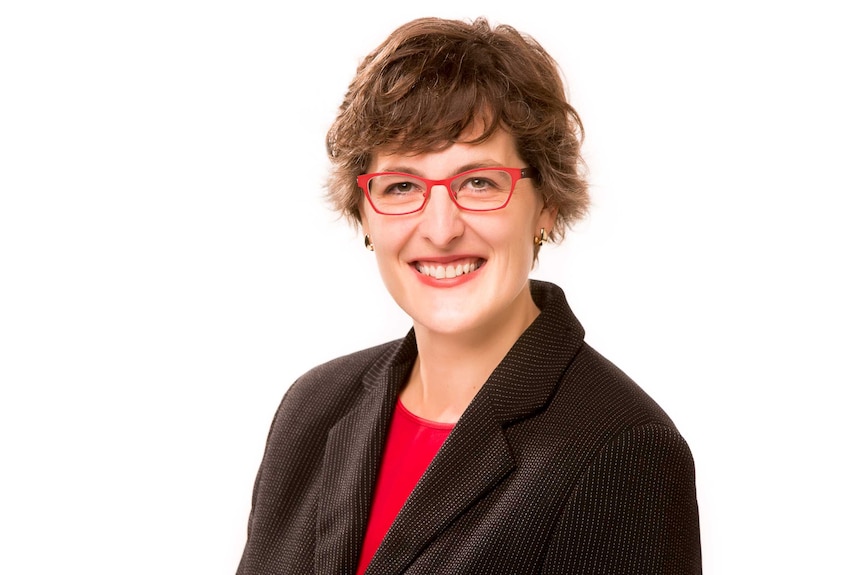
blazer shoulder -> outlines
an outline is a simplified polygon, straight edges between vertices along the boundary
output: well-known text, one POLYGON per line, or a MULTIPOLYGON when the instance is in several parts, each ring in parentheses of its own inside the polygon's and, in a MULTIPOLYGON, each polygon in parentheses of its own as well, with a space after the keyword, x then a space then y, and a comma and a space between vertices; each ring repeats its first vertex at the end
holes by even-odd
POLYGON ((659 424, 676 430, 674 423, 660 405, 641 387, 621 369, 585 342, 570 367, 566 377, 568 386, 579 401, 586 401, 594 413, 614 414, 609 420, 619 421, 625 427, 648 424, 659 424))
POLYGON ((263 463, 286 460, 296 453, 318 448, 322 454, 329 429, 357 405, 365 395, 366 382, 375 380, 367 375, 372 370, 385 368, 393 354, 399 347, 400 339, 336 358, 313 368, 297 379, 286 391, 273 417, 267 438, 263 463))
POLYGON ((382 369, 405 340, 398 339, 332 359, 311 369, 301 376, 289 387, 286 396, 301 396, 303 400, 314 401, 320 397, 337 398, 346 394, 350 395, 362 389, 366 375, 371 371, 382 369))

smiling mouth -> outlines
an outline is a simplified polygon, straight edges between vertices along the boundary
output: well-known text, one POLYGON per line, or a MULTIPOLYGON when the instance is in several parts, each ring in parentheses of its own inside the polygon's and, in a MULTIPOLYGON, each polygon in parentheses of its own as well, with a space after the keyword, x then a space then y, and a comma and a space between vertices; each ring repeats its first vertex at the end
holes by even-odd
POLYGON ((415 262, 414 266, 417 271, 423 275, 437 279, 449 279, 454 278, 474 272, 484 264, 485 260, 477 258, 454 263, 441 264, 430 262, 415 262))

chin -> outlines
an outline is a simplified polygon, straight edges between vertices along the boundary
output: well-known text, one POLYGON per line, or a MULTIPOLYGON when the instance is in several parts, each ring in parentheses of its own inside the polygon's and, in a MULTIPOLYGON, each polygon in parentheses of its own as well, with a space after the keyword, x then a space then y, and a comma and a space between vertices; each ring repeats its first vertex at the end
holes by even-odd
POLYGON ((412 318, 414 325, 438 334, 453 335, 474 331, 481 328, 483 321, 483 317, 489 316, 490 310, 480 310, 474 305, 470 305, 463 301, 457 302, 450 302, 438 301, 433 303, 426 301, 413 301, 412 305, 402 306, 406 313, 412 318))

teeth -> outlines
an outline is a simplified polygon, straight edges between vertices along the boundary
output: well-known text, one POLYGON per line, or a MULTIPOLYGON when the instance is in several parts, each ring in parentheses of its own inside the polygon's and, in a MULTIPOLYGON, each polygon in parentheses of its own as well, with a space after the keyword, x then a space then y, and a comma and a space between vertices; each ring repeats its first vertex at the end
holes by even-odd
POLYGON ((438 279, 449 279, 473 272, 478 268, 477 261, 463 264, 443 266, 444 265, 433 265, 417 264, 418 271, 424 275, 438 279))

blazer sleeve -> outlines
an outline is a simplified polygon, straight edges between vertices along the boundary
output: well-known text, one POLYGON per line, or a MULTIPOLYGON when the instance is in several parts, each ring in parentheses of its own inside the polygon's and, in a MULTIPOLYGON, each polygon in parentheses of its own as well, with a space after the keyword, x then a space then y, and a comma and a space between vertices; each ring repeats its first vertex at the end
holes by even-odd
POLYGON ((695 489, 694 463, 688 445, 675 429, 662 424, 650 424, 633 428, 617 437, 600 452, 570 495, 552 536, 542 573, 548 575, 571 573, 587 574, 642 575, 656 574, 691 575, 702 573, 698 512, 695 489))
MULTIPOLYGON (((257 504, 259 488, 263 469, 263 463, 258 468, 253 486, 251 502, 251 507, 247 523, 247 540, 246 545, 237 568, 236 574, 239 575, 246 573, 247 567, 247 559, 249 550, 248 543, 251 539, 257 504)), ((278 420, 291 393, 293 386, 290 386, 283 396, 279 407, 273 417, 268 431, 263 459, 266 460, 267 453, 270 448, 272 436, 278 420)))

